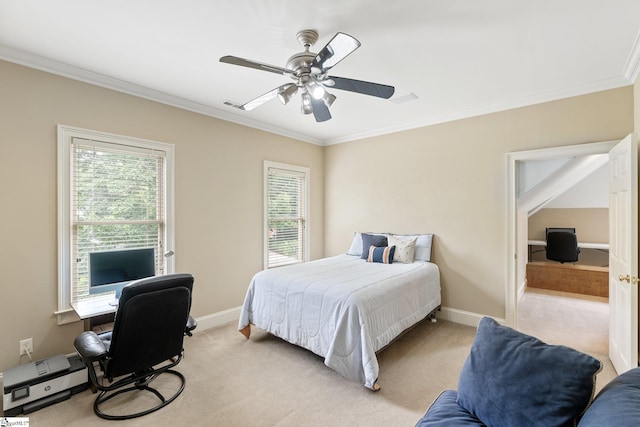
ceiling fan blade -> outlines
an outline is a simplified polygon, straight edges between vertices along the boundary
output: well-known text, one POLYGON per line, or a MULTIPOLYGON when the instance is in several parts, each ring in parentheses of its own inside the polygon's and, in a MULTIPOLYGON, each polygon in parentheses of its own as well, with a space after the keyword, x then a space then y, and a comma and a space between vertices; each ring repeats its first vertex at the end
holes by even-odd
POLYGON ((311 97, 311 103, 313 110, 313 112, 316 122, 323 122, 331 119, 331 115, 327 106, 322 99, 316 99, 313 97, 311 97))
POLYGON ((333 76, 329 76, 326 80, 332 80, 334 83, 332 87, 336 89, 344 90, 363 94, 387 99, 394 95, 395 88, 392 86, 352 79, 333 76))
POLYGON ((246 111, 250 111, 275 98, 278 94, 286 85, 282 85, 242 105, 237 104, 229 101, 225 101, 224 104, 232 107, 240 109, 246 111))
POLYGON ((293 74, 290 70, 283 68, 250 60, 238 57, 227 55, 229 56, 224 56, 219 59, 220 62, 247 67, 270 72, 278 74, 286 75, 293 74))
POLYGON ((320 52, 316 56, 311 65, 311 69, 319 69, 320 73, 324 73, 330 69, 362 45, 359 41, 351 36, 344 33, 338 32, 320 52))

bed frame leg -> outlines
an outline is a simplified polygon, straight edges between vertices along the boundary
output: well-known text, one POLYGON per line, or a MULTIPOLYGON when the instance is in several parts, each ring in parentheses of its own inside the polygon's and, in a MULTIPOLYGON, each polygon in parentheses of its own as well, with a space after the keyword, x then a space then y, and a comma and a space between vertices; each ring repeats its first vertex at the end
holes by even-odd
POLYGON ((376 383, 374 383, 372 389, 375 392, 379 391, 382 388, 376 383))
POLYGON ((250 337, 251 331, 251 327, 252 326, 248 325, 243 328, 239 330, 241 334, 242 333, 248 340, 250 337))
POLYGON ((437 323, 437 319, 434 315, 433 317, 431 317, 430 321, 433 323, 437 323))

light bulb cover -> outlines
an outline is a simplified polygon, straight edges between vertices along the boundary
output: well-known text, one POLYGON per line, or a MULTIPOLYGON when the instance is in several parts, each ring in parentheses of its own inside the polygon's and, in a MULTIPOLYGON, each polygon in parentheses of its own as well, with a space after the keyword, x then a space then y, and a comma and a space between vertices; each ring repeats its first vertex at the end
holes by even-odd
POLYGON ((328 108, 329 107, 330 107, 336 99, 336 96, 332 94, 325 91, 325 93, 323 97, 322 96, 322 100, 328 108))
POLYGON ((294 83, 290 83, 281 87, 277 94, 278 99, 280 100, 283 105, 286 105, 297 92, 299 88, 294 83))
POLYGON ((311 96, 315 99, 318 100, 322 99, 326 96, 326 92, 322 85, 318 84, 313 84, 310 89, 311 96))
POLYGON ((313 110, 311 103, 311 97, 309 93, 305 90, 302 94, 302 98, 301 111, 304 114, 310 114, 314 111, 313 110))

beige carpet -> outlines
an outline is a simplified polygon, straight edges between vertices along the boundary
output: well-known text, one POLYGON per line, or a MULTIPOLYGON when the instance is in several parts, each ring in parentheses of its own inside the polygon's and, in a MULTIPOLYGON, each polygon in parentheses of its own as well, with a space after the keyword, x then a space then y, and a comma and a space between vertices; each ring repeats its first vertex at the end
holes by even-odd
MULTIPOLYGON (((443 389, 456 389, 459 373, 475 335, 475 328, 444 321, 421 323, 379 354, 381 391, 373 392, 360 385, 346 380, 325 366, 321 358, 305 350, 293 346, 254 328, 252 338, 248 341, 237 332, 234 324, 199 332, 185 341, 185 358, 177 368, 188 378, 185 390, 177 400, 162 410, 138 419, 121 422, 104 421, 93 415, 92 406, 95 395, 87 391, 74 396, 69 400, 29 414, 30 426, 83 426, 104 425, 153 426, 169 424, 184 426, 413 426, 443 389)), ((138 402, 125 402, 124 406, 132 406, 138 402)))
POLYGON ((413 426, 443 389, 456 387, 459 372, 475 335, 475 328, 444 321, 421 323, 379 354, 381 391, 373 392, 360 385, 346 380, 325 366, 321 358, 254 328, 251 339, 247 340, 237 331, 234 324, 197 333, 185 341, 185 359, 176 367, 188 378, 185 390, 175 402, 157 412, 138 419, 122 422, 110 422, 97 418, 92 410, 94 396, 88 391, 74 396, 69 400, 29 414, 30 426, 73 426, 104 425, 153 426, 168 424, 182 426, 413 426))
POLYGON ((608 298, 599 297, 533 288, 529 288, 525 293, 518 306, 518 326, 521 331, 534 335, 549 343, 566 345, 582 351, 608 354, 608 325, 609 311, 608 298))

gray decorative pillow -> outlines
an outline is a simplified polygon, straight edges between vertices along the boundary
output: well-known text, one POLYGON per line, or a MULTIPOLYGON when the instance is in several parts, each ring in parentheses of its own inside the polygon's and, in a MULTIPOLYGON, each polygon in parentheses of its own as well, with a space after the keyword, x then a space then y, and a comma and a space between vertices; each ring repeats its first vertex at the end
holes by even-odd
MULTIPOLYGON (((362 232, 355 232, 354 237, 350 246, 346 254, 349 255, 357 256, 359 257, 363 255, 363 249, 362 232)), ((382 236, 386 236, 386 233, 378 233, 368 232, 367 234, 382 236)))
POLYGON ((388 245, 396 247, 393 259, 394 262, 409 263, 413 263, 414 259, 416 243, 417 237, 411 238, 402 238, 392 235, 388 235, 388 245))
POLYGON ((489 426, 495 427, 534 426, 546 427, 551 426, 574 426, 579 416, 586 410, 592 399, 596 375, 602 368, 601 362, 589 355, 564 346, 546 344, 536 338, 498 324, 495 320, 485 317, 481 320, 469 355, 463 366, 458 385, 458 404, 489 426))
POLYGON ((388 246, 387 240, 387 236, 374 235, 362 233, 362 237, 363 247, 361 258, 364 259, 368 259, 369 255, 369 249, 371 246, 382 247, 388 246))

